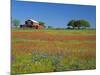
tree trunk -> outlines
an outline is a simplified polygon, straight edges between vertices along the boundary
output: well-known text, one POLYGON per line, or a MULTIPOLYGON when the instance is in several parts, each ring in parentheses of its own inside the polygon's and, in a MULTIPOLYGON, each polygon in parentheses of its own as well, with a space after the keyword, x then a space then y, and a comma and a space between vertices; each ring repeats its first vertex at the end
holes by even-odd
POLYGON ((80 29, 80 27, 77 28, 80 29))
POLYGON ((73 25, 73 29, 75 29, 75 27, 73 25))

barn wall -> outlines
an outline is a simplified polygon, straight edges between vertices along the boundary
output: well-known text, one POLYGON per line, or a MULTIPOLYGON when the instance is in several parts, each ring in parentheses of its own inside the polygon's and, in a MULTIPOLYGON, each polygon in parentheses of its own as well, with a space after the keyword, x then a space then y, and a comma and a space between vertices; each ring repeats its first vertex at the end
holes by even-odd
POLYGON ((44 29, 44 27, 40 25, 39 25, 38 29, 44 29))

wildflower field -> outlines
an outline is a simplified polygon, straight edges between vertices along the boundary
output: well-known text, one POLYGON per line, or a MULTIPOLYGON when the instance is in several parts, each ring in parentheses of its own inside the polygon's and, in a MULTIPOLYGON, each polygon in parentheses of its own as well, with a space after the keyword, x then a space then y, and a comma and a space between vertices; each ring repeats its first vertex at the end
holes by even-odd
POLYGON ((12 75, 20 74, 24 73, 35 73, 48 72, 52 72, 65 71, 80 70, 95 69, 96 67, 96 30, 41 30, 23 29, 12 29, 12 36, 11 34, 12 39, 11 44, 12 44, 11 57, 11 71, 12 75))

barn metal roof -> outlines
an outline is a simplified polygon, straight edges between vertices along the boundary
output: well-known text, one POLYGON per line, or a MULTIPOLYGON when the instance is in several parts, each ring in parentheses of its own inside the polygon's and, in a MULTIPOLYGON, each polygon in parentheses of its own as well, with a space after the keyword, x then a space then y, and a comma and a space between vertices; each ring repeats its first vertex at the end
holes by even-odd
POLYGON ((36 23, 40 23, 37 21, 32 19, 28 19, 36 23))

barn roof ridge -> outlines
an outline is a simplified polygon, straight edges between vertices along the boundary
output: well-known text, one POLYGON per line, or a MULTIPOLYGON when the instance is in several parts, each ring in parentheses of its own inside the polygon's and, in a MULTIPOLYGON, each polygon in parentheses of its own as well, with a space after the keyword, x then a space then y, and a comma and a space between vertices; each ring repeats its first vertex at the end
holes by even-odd
POLYGON ((39 23, 39 22, 33 19, 28 19, 34 22, 39 23))

